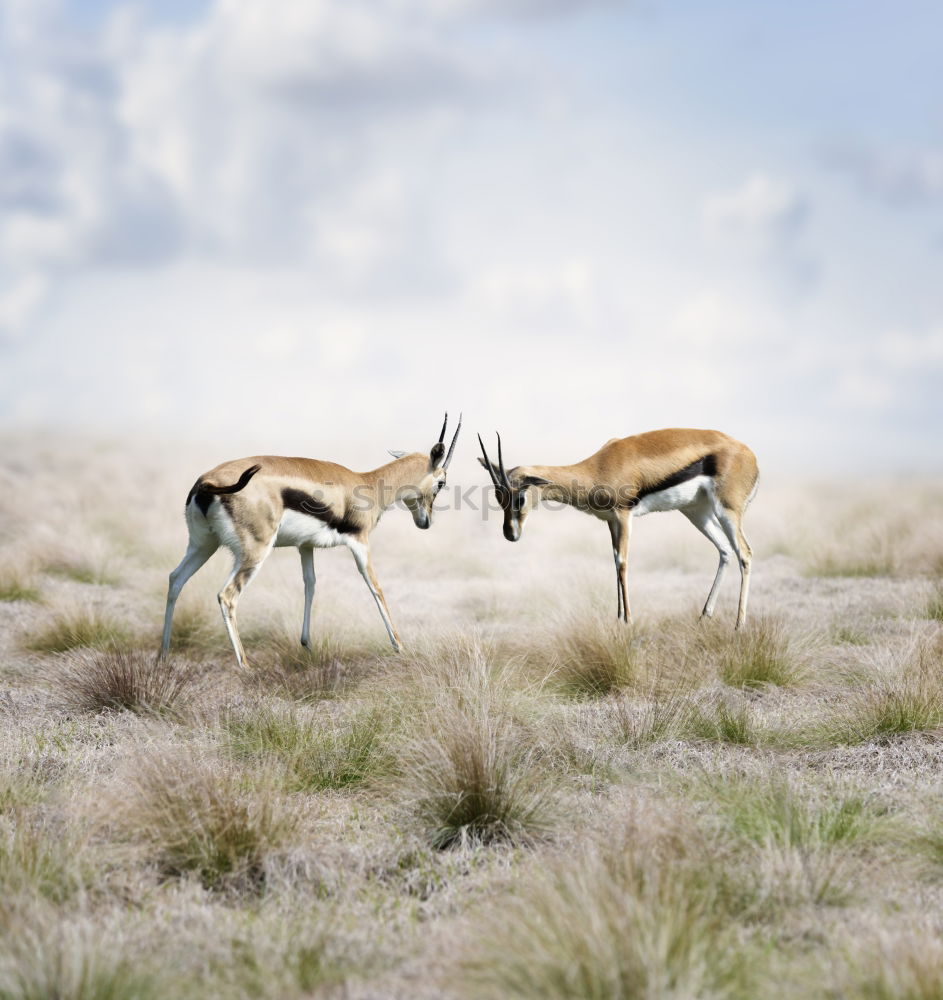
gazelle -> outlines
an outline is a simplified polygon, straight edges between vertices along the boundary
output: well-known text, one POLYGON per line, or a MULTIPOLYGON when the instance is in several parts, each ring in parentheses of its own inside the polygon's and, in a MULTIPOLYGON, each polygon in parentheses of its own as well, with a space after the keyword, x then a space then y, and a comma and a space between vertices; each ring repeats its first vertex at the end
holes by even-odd
POLYGON ((274 546, 293 546, 299 549, 304 585, 304 607, 301 644, 309 645, 311 608, 315 586, 313 549, 346 545, 375 600, 394 649, 400 650, 400 641, 373 568, 368 538, 385 508, 402 499, 418 528, 430 528, 435 497, 444 485, 461 426, 461 416, 447 453, 444 442, 447 415, 438 439, 428 453, 391 452, 394 461, 370 472, 357 473, 335 463, 302 458, 261 456, 226 462, 199 477, 189 493, 185 507, 190 542, 183 559, 170 575, 161 650, 161 657, 169 650, 175 602, 188 579, 223 545, 234 554, 233 570, 218 596, 223 619, 240 668, 246 666, 245 652, 237 630, 236 613, 237 600, 274 546))
POLYGON ((633 518, 650 512, 679 510, 717 547, 720 563, 701 615, 711 617, 724 571, 732 554, 737 555, 741 577, 736 629, 744 625, 747 609, 752 551, 742 531, 742 517, 758 486, 758 465, 754 454, 747 446, 720 432, 711 430, 665 429, 609 441, 587 459, 569 466, 518 466, 506 472, 498 434, 498 466, 492 464, 478 435, 483 457, 478 459, 491 476, 504 516, 503 532, 508 541, 518 541, 530 510, 540 498, 567 504, 609 523, 617 576, 618 618, 631 621, 626 582, 627 556, 633 518))

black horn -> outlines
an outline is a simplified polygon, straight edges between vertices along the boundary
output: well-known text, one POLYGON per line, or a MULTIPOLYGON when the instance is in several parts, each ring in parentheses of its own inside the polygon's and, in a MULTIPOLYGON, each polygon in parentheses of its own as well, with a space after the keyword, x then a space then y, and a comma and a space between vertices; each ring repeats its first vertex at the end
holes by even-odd
POLYGON ((448 415, 446 411, 444 422, 438 439, 438 443, 443 443, 444 439, 445 432, 447 427, 448 415))
POLYGON ((500 485, 493 465, 487 453, 480 435, 478 433, 478 438, 485 464, 493 483, 497 487, 500 485))
MULTIPOLYGON (((462 414, 460 413, 459 420, 446 457, 443 465, 443 469, 447 470, 451 461, 454 451, 459 433, 462 423, 462 414)), ((443 426, 443 435, 445 429, 443 426)))
POLYGON ((511 486, 503 461, 502 447, 500 434, 496 432, 498 443, 498 453, 499 471, 505 487, 510 490, 511 486))

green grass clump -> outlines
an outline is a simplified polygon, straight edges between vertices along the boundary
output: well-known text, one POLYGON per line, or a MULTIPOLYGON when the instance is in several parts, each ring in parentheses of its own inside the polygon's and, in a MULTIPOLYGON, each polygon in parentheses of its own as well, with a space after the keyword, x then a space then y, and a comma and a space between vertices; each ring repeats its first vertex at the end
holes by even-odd
POLYGON ((5 823, 0 828, 0 899, 13 898, 21 894, 45 899, 58 904, 74 896, 86 884, 87 876, 79 845, 73 835, 50 827, 40 817, 25 811, 17 811, 7 815, 5 823))
POLYGON ((193 681, 193 673, 157 659, 155 654, 136 650, 113 648, 88 653, 76 657, 55 674, 55 687, 69 707, 78 711, 95 713, 105 711, 127 710, 140 714, 168 714, 178 707, 193 681))
POLYGON ((618 741, 633 749, 639 749, 644 746, 680 738, 689 731, 692 717, 696 710, 691 700, 683 696, 670 695, 662 697, 654 697, 639 703, 633 703, 627 698, 618 699, 613 710, 613 721, 618 741))
POLYGON ((923 616, 933 621, 939 622, 943 622, 943 585, 937 584, 928 598, 923 611, 923 616))
POLYGON ((52 620, 27 637, 24 645, 30 650, 43 653, 60 653, 79 648, 89 648, 104 649, 129 643, 131 637, 130 632, 125 626, 94 608, 80 608, 61 612, 52 620))
POLYGON ((855 842, 872 833, 878 823, 880 811, 857 791, 846 791, 839 788, 826 788, 820 798, 802 794, 791 781, 777 775, 772 775, 766 779, 750 778, 741 776, 708 782, 706 791, 715 806, 736 834, 755 843, 785 847, 816 847, 855 842))
POLYGON ((465 844, 486 844, 498 842, 529 843, 543 836, 549 829, 551 801, 546 778, 537 774, 531 755, 522 745, 510 720, 482 705, 439 715, 426 735, 409 747, 399 765, 415 812, 430 844, 439 849, 465 844))
POLYGON ((729 686, 745 688, 757 688, 769 685, 785 687, 800 684, 804 673, 803 665, 784 627, 769 620, 762 619, 740 632, 735 633, 721 650, 719 664, 720 678, 729 686))
POLYGON ((19 601, 37 603, 42 602, 42 595, 31 572, 19 571, 8 566, 0 574, 0 602, 15 602, 19 601))
POLYGON ((377 710, 363 712, 345 723, 306 719, 293 712, 264 710, 228 718, 223 722, 231 754, 239 758, 273 759, 283 770, 290 791, 309 791, 347 788, 384 773, 392 766, 385 740, 390 728, 390 717, 377 710))
POLYGON ((750 705, 744 701, 736 702, 723 698, 717 698, 711 703, 693 706, 682 731, 685 735, 704 740, 735 745, 748 746, 757 745, 761 740, 750 705))
POLYGON ((216 762, 181 758, 144 761, 133 780, 130 797, 121 810, 121 820, 130 837, 143 843, 163 875, 170 877, 195 873, 205 888, 259 889, 265 884, 265 860, 294 833, 297 817, 283 806, 272 778, 260 772, 252 776, 251 784, 242 774, 216 762))
POLYGON ((120 582, 118 578, 108 567, 104 561, 94 561, 78 556, 63 556, 50 560, 44 567, 45 571, 53 575, 76 582, 92 585, 107 586, 112 586, 120 582))
POLYGON ((639 678, 642 665, 642 652, 640 639, 633 629, 622 624, 591 620, 587 622, 574 622, 561 634, 551 661, 555 663, 553 678, 563 692, 575 697, 600 697, 631 685, 639 678))
POLYGON ((0 816, 8 815, 18 811, 25 807, 35 805, 42 801, 45 797, 45 790, 34 774, 26 768, 6 765, 0 771, 0 816))

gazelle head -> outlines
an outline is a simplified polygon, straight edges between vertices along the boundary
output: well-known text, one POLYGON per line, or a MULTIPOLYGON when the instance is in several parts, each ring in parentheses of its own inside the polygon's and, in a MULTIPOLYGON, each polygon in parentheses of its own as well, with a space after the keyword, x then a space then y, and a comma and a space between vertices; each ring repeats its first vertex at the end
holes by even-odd
MULTIPOLYGON (((445 448, 444 440, 448 418, 447 412, 438 439, 429 452, 426 468, 419 481, 402 492, 402 500, 410 511, 416 526, 422 529, 428 529, 431 525, 433 517, 433 508, 436 497, 445 484, 448 467, 452 459, 461 426, 461 415, 447 452, 445 448)), ((405 455, 401 452, 390 452, 396 459, 405 455)))
POLYGON ((479 462, 488 471, 496 490, 496 496, 504 514, 503 532, 506 539, 515 543, 520 539, 524 522, 536 503, 538 498, 535 487, 549 485, 549 481, 540 477, 524 473, 518 468, 514 468, 509 475, 504 466, 500 436, 498 433, 498 463, 497 467, 490 461, 479 434, 479 442, 482 452, 479 462))

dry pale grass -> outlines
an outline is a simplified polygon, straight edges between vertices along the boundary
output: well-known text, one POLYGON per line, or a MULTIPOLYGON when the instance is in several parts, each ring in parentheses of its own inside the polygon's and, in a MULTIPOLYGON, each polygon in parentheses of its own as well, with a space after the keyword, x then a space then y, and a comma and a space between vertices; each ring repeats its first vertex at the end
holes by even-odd
POLYGON ((101 940, 100 930, 90 921, 74 924, 62 924, 46 913, 39 917, 31 914, 25 923, 15 927, 0 946, 0 999, 5 1000, 150 1000, 167 996, 166 983, 154 972, 142 968, 140 962, 122 955, 120 951, 101 940))
POLYGON ((95 606, 80 604, 57 611, 45 624, 29 634, 24 641, 25 647, 33 652, 46 653, 61 653, 80 648, 90 648, 105 649, 126 644, 131 641, 132 633, 126 624, 113 615, 95 606))
POLYGON ((252 892, 265 886, 267 860, 290 839, 297 826, 297 816, 283 800, 273 776, 260 769, 249 777, 221 761, 195 757, 142 757, 126 788, 126 798, 115 806, 118 825, 128 839, 142 846, 163 877, 177 877, 193 874, 205 888, 252 892))
POLYGON ((840 706, 822 714, 812 723, 795 731, 792 738, 800 745, 818 746, 851 745, 877 741, 886 741, 911 733, 928 733, 938 730, 943 723, 943 639, 937 635, 934 639, 920 639, 911 649, 897 656, 891 670, 880 674, 862 687, 851 690, 840 706))
POLYGON ((15 602, 20 601, 38 603, 42 602, 42 593, 35 573, 30 567, 24 568, 13 566, 5 566, 0 571, 0 601, 7 602, 15 602))
POLYGON ((394 765, 388 737, 398 721, 389 712, 376 708, 366 710, 351 718, 343 720, 299 714, 296 710, 263 708, 225 716, 221 724, 229 751, 235 758, 269 762, 281 772, 286 789, 294 792, 349 788, 388 774, 394 765))
POLYGON ((856 505, 847 492, 767 485, 749 513, 756 563, 748 627, 733 633, 736 573, 724 585, 715 622, 696 621, 716 560, 711 548, 678 516, 646 519, 633 542, 631 585, 636 626, 615 622, 608 538, 588 517, 536 515, 521 546, 508 547, 493 520, 484 525, 464 510, 444 512, 428 533, 393 511, 376 534, 377 565, 407 651, 390 654, 373 604, 344 553, 321 553, 313 648, 300 647, 301 583, 295 553, 274 553, 239 607, 254 673, 238 676, 213 597, 229 569, 221 556, 189 585, 175 619, 176 666, 158 669, 152 656, 163 615, 166 575, 184 549, 181 503, 196 474, 219 459, 218 448, 187 458, 180 448, 93 449, 7 437, 0 495, 0 581, 0 655, 0 997, 218 997, 222 1000, 295 1000, 315 996, 439 1000, 474 996, 883 1000, 941 995, 935 920, 941 889, 939 736, 943 726, 939 580, 943 565, 943 489, 912 489, 895 504, 856 505), (905 915, 923 912, 927 924, 910 928, 905 915), (205 681, 176 687, 190 668, 205 681), (34 587, 43 603, 22 599, 34 587))
POLYGON ((696 827, 676 817, 668 818, 640 805, 629 824, 586 845, 574 855, 556 859, 546 872, 533 873, 517 895, 482 913, 469 932, 462 959, 460 994, 473 997, 509 997, 554 1000, 609 1000, 614 997, 731 997, 743 994, 746 972, 742 948, 737 946, 731 918, 738 911, 711 850, 696 827))
POLYGON ((520 703, 512 672, 496 670, 491 659, 494 651, 477 640, 455 638, 437 651, 419 651, 414 662, 415 685, 404 690, 398 710, 402 719, 408 722, 398 754, 397 784, 430 844, 437 848, 500 842, 530 844, 549 833, 554 815, 552 783, 537 767, 535 747, 526 740, 526 731, 515 720, 515 706, 520 703))
POLYGON ((297 637, 281 630, 260 640, 254 645, 252 673, 243 679, 252 690, 276 693, 285 698, 302 703, 337 697, 355 687, 359 682, 375 673, 379 664, 388 653, 386 648, 362 641, 344 642, 332 633, 314 634, 308 647, 302 646, 297 637))
POLYGON ((125 710, 141 714, 166 715, 182 709, 195 678, 193 666, 183 666, 170 660, 158 661, 156 654, 130 649, 114 648, 77 653, 57 664, 49 683, 69 709, 82 712, 95 712, 125 710))

